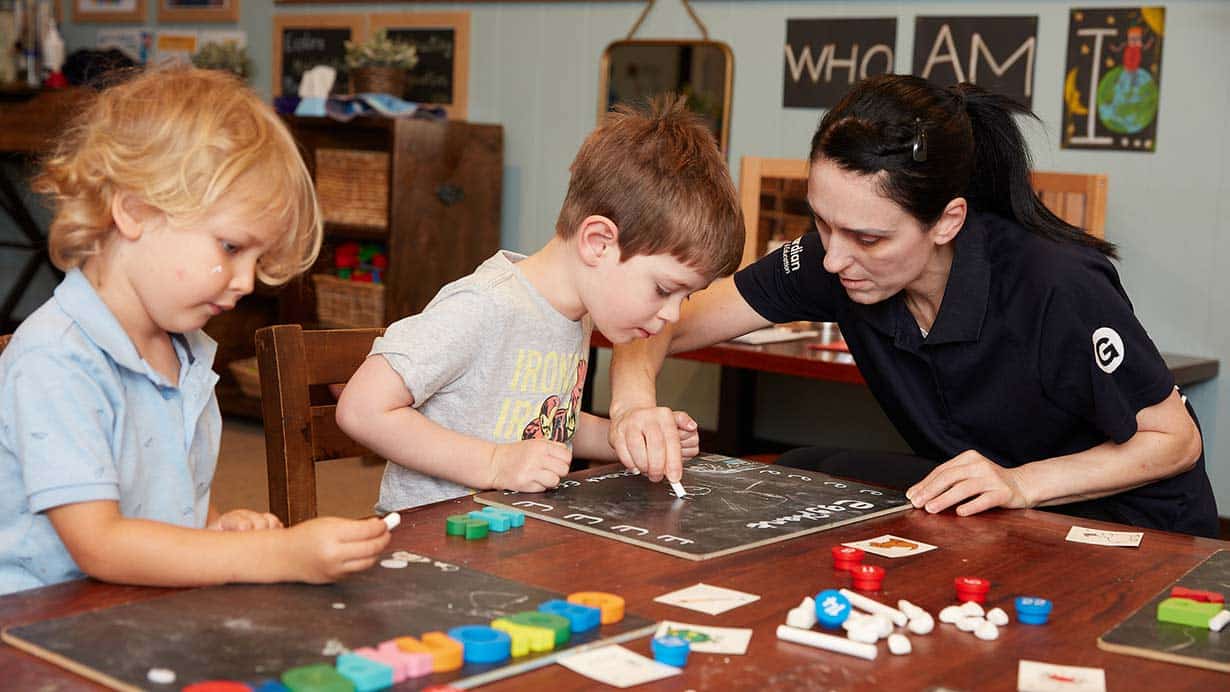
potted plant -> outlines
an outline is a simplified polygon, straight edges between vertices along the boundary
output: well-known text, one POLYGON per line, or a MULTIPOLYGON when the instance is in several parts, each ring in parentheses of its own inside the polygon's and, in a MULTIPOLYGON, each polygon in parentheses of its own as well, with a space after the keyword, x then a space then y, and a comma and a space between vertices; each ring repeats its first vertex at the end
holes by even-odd
POLYGON ((380 29, 365 41, 358 43, 350 41, 345 41, 346 63, 351 73, 353 92, 358 93, 385 93, 400 97, 404 94, 406 86, 406 71, 414 67, 418 61, 415 45, 396 41, 388 37, 385 29, 380 29))

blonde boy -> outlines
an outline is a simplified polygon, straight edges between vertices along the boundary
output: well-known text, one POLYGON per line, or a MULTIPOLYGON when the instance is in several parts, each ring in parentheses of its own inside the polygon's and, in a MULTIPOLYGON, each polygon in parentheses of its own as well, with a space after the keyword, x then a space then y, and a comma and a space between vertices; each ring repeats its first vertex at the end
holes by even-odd
MULTIPOLYGON (((529 257, 502 250, 469 275, 443 288, 423 312, 392 324, 344 390, 337 411, 339 425, 353 437, 388 458, 378 509, 391 510, 460 496, 476 490, 494 488, 533 492, 556 486, 573 458, 615 460, 607 439, 608 420, 579 412, 592 327, 616 344, 651 335, 678 318, 681 304, 690 294, 736 269, 743 247, 743 226, 732 182, 711 133, 675 99, 661 99, 648 113, 625 109, 611 113, 580 147, 552 241, 529 257)), ((696 424, 683 413, 677 416, 685 449, 696 452, 696 424)))

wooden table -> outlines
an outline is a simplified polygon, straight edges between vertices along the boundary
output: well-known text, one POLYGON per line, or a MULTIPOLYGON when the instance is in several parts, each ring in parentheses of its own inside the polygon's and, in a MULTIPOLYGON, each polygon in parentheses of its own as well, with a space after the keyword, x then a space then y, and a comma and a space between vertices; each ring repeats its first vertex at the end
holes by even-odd
MULTIPOLYGON (((738 455, 753 452, 781 451, 790 447, 771 441, 755 439, 754 431, 757 373, 771 373, 816 380, 853 384, 866 384, 853 358, 848 352, 814 348, 840 340, 840 333, 832 323, 818 323, 814 326, 822 333, 817 337, 760 345, 750 345, 727 342, 691 351, 674 354, 670 357, 721 365, 718 423, 716 430, 705 436, 702 447, 707 451, 738 455)), ((1180 387, 1212 379, 1217 375, 1220 366, 1217 359, 1165 353, 1163 357, 1180 387)), ((596 348, 610 348, 612 343, 596 330, 591 337, 591 363, 595 358, 596 348)), ((590 368, 585 396, 590 396, 595 368, 590 368)), ((583 409, 592 410, 587 400, 583 409)))
MULTIPOLYGON (((959 690, 1015 690, 1019 658, 1105 669, 1108 689, 1209 690, 1225 686, 1225 674, 1100 651, 1095 640, 1200 561, 1230 543, 1147 530, 1140 549, 1093 547, 1064 541, 1072 519, 1043 511, 994 511, 970 518, 910 511, 700 563, 696 563, 532 519, 521 531, 491 539, 469 542, 443 534, 445 516, 478 506, 467 498, 406 511, 389 550, 406 549, 559 592, 602 590, 623 595, 629 611, 656 620, 668 619, 694 624, 754 628, 747 656, 693 654, 683 675, 640 688, 657 690, 846 689, 922 690, 936 684, 959 690), (873 596, 887 604, 905 598, 935 613, 954 601, 953 577, 978 575, 994 582, 987 606, 1003 606, 1014 618, 996 641, 985 642, 945 624, 926 636, 910 636, 915 653, 905 657, 891 656, 880 643, 880 655, 873 663, 776 640, 774 630, 803 597, 827 588, 848 587, 849 576, 831 569, 831 545, 875 536, 891 533, 938 545, 940 549, 914 557, 891 560, 868 555, 866 562, 887 568, 883 590, 873 596), (654 597, 701 581, 761 595, 760 600, 716 617, 652 602, 654 597), (1055 604, 1049 625, 1016 625, 1010 598, 1023 594, 1050 598, 1055 604)), ((88 579, 0 598, 0 626, 16 625, 156 597, 170 590, 106 585, 88 579)), ((0 646, 0 679, 6 689, 63 691, 98 689, 93 683, 7 646, 0 646)), ((593 690, 598 684, 556 665, 483 687, 492 690, 593 690)), ((648 656, 648 639, 639 639, 627 646, 648 656)), ((1118 525, 1081 520, 1083 526, 1122 529, 1118 525)))

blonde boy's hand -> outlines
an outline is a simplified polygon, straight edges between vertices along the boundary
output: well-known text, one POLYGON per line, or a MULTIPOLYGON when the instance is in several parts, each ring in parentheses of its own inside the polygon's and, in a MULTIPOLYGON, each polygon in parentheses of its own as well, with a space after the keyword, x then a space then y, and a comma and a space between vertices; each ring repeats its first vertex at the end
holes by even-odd
POLYGON ((572 454, 567 446, 559 442, 541 439, 530 439, 508 444, 497 445, 492 458, 493 472, 490 486, 495 489, 529 492, 540 492, 558 486, 561 478, 569 472, 572 454))
POLYGON ((321 517, 298 524, 287 530, 289 562, 287 566, 292 579, 309 583, 326 583, 335 581, 347 575, 372 567, 391 539, 391 532, 380 518, 353 520, 331 517, 321 517))
POLYGON ((630 410, 612 418, 609 435, 609 440, 621 463, 627 467, 644 473, 651 481, 658 482, 665 478, 676 482, 682 478, 682 460, 699 454, 698 426, 687 413, 674 411, 667 407, 645 407, 630 410))
POLYGON ((241 531, 275 529, 282 528, 282 523, 276 516, 270 513, 260 513, 246 509, 237 509, 221 515, 206 527, 211 530, 232 531, 241 531))
POLYGON ((681 458, 685 460, 695 457, 700 453, 699 444, 699 425, 684 411, 674 411, 674 417, 678 428, 681 451, 681 458))

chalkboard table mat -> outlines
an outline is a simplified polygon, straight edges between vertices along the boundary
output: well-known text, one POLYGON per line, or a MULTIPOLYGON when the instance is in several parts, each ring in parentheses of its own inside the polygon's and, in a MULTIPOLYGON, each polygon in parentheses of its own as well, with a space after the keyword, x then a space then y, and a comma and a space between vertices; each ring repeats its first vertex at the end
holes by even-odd
POLYGON ((1158 604, 1170 595, 1172 586, 1182 586, 1192 589, 1213 591, 1225 594, 1230 590, 1230 550, 1219 550, 1197 565, 1130 616, 1098 639, 1098 647, 1107 651, 1226 672, 1230 672, 1230 628, 1217 633, 1203 628, 1158 621, 1156 617, 1158 604))
POLYGON ((474 496, 477 503, 515 508, 535 518, 690 560, 705 560, 909 509, 910 503, 903 493, 822 474, 706 453, 684 463, 682 482, 688 495, 682 499, 675 498, 667 482, 655 483, 618 465, 609 465, 569 474, 557 488, 543 493, 518 493, 510 491, 487 491, 474 496))
MULTIPOLYGON (((116 690, 173 689, 204 680, 221 679, 256 683, 303 664, 332 663, 339 650, 372 646, 400 636, 415 636, 468 624, 487 624, 494 619, 537 608, 538 604, 565 595, 415 554, 404 569, 375 567, 334 584, 229 585, 186 590, 147 600, 5 629, 3 642, 116 690), (151 684, 147 676, 152 667, 173 670, 177 677, 173 687, 151 684)), ((460 670, 407 680, 393 687, 397 690, 416 690, 439 683, 467 689, 554 663, 559 656, 653 634, 655 623, 630 613, 622 620, 576 636, 553 652, 534 653, 495 664, 465 664, 460 670)))

